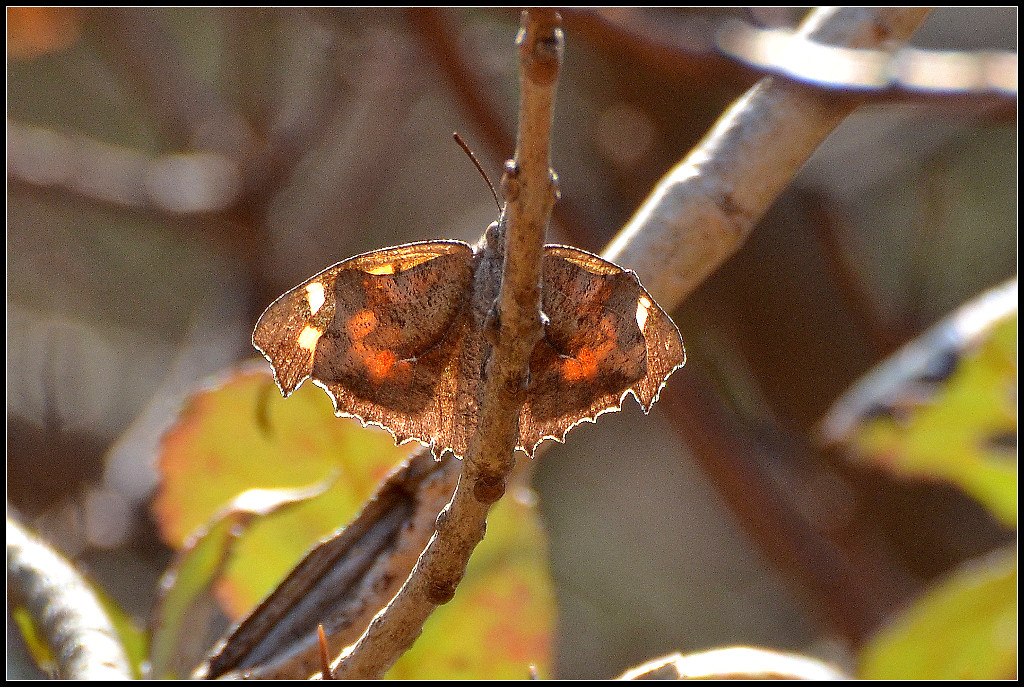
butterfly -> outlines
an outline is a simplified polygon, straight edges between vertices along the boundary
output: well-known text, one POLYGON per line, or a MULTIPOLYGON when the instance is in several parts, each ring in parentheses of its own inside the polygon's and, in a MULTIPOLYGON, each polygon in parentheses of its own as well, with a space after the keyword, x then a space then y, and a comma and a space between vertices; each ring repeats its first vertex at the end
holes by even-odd
MULTIPOLYGON (((339 416, 350 416, 391 431, 398 445, 416 439, 429 446, 437 458, 446 450, 463 457, 479 416, 479 392, 490 345, 485 334, 488 312, 474 292, 481 290, 479 274, 487 250, 458 241, 426 241, 368 252, 335 264, 281 295, 260 317, 251 340, 272 365, 277 385, 286 397, 308 378, 328 392, 339 416)), ((529 359, 525 401, 520 414, 517 447, 530 455, 546 437, 561 441, 574 425, 620 408, 625 395, 631 393, 648 413, 669 376, 685 363, 685 349, 677 327, 642 286, 634 273, 585 251, 567 246, 547 245, 543 254, 541 293, 544 330, 529 359)))

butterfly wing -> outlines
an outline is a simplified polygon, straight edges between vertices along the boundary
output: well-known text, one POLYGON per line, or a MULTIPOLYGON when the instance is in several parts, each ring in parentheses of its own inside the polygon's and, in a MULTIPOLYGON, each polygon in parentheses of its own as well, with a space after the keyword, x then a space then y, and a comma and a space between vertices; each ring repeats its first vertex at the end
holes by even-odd
POLYGON ((623 397, 631 392, 648 413, 669 375, 685 363, 685 350, 677 327, 641 285, 635 274, 586 251, 564 246, 546 246, 543 269, 542 309, 549 319, 542 341, 535 348, 530 359, 530 384, 520 420, 519 447, 531 454, 544 437, 562 441, 567 431, 583 420, 594 421, 599 414, 620 409, 623 397))
POLYGON ((450 445, 454 419, 450 409, 458 392, 456 360, 468 322, 474 259, 472 249, 462 242, 423 242, 371 252, 338 263, 284 294, 263 313, 253 333, 253 343, 273 365, 276 381, 286 397, 308 377, 328 391, 338 412, 389 429, 399 443, 415 438, 431 444, 437 454, 450 445))

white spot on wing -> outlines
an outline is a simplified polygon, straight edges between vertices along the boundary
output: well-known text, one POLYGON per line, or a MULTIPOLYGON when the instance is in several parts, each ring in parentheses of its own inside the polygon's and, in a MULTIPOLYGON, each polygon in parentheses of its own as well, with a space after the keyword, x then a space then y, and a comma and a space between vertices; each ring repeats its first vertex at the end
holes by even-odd
POLYGON ((315 315, 325 302, 326 299, 324 286, 318 282, 314 282, 306 285, 307 298, 309 305, 311 315, 315 315))
POLYGON ((314 350, 318 341, 322 334, 322 332, 314 327, 306 326, 300 333, 298 337, 298 343, 299 347, 310 351, 314 350))
POLYGON ((641 295, 638 301, 636 316, 638 327, 642 333, 644 330, 650 307, 652 306, 652 302, 644 296, 641 295))

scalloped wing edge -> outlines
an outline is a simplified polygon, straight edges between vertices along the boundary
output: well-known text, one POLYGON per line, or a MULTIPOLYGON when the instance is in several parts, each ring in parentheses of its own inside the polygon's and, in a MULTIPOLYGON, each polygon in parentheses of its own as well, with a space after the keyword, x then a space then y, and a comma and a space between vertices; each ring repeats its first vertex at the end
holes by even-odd
POLYGON ((627 396, 632 395, 645 414, 649 414, 655 403, 660 397, 661 392, 666 385, 669 378, 673 373, 685 365, 685 357, 683 362, 670 369, 662 379, 650 402, 645 406, 635 389, 631 387, 622 392, 616 404, 607 406, 591 416, 582 417, 567 427, 559 436, 551 434, 544 434, 533 443, 531 447, 527 447, 518 442, 516 448, 525 452, 529 457, 533 458, 538 446, 546 440, 551 439, 559 443, 565 443, 565 438, 572 429, 585 422, 596 424, 598 418, 602 415, 621 411, 623 403, 627 396))

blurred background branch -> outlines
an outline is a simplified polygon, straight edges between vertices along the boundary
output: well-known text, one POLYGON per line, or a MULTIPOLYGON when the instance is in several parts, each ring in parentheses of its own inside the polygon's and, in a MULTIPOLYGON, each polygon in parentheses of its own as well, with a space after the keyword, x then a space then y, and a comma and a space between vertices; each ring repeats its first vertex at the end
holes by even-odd
MULTIPOLYGON (((983 117, 1016 117, 1017 63, 1016 52, 993 50, 974 51, 902 49, 898 51, 842 48, 799 39, 788 26, 760 26, 733 18, 686 17, 666 26, 640 11, 623 8, 596 10, 571 10, 568 14, 595 44, 610 52, 628 52, 653 69, 679 74, 687 73, 694 79, 715 78, 749 84, 769 74, 820 88, 834 94, 856 95, 859 102, 919 102, 942 108, 961 108, 983 117)), ((783 8, 772 14, 764 8, 750 8, 748 20, 758 23, 794 22, 783 8)))
POLYGON ((6 531, 8 597, 13 608, 24 608, 54 658, 56 677, 60 679, 119 680, 132 678, 132 670, 116 631, 93 591, 73 565, 25 530, 20 524, 8 517, 6 531))

